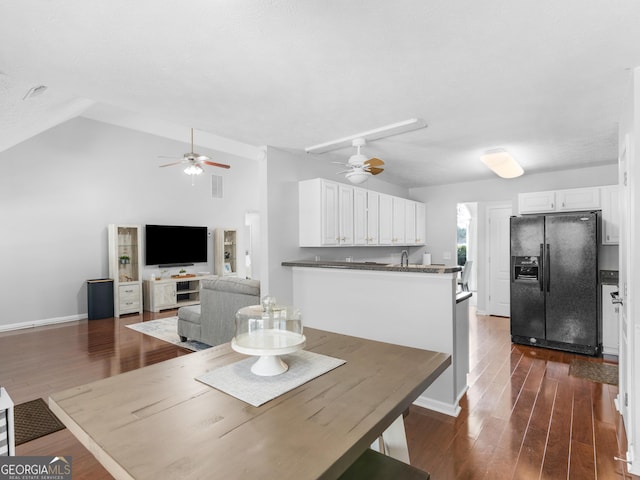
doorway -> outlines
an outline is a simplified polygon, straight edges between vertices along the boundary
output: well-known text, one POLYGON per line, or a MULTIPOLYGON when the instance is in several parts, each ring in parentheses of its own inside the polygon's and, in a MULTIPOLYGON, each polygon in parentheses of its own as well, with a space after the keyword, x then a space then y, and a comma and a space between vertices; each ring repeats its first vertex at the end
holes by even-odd
POLYGON ((477 292, 477 278, 478 264, 477 257, 478 247, 477 243, 478 237, 478 204, 472 202, 457 204, 457 265, 464 267, 467 262, 471 262, 471 266, 468 281, 469 291, 477 292))

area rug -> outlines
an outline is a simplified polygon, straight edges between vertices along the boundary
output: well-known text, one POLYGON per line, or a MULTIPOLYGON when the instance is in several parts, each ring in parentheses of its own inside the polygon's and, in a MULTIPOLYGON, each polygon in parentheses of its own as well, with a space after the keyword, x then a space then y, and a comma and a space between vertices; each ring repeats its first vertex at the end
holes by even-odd
POLYGON ((201 342, 193 340, 181 341, 177 331, 177 325, 178 317, 174 316, 165 318, 127 325, 125 326, 147 335, 155 337, 178 346, 194 351, 198 351, 210 348, 210 346, 201 342))
POLYGON ((14 425, 15 445, 19 445, 65 428, 64 424, 53 414, 46 403, 41 397, 37 399, 14 406, 14 425))
POLYGON ((570 362, 569 375, 588 379, 596 382, 614 385, 618 385, 618 365, 605 363, 601 363, 575 359, 570 362))

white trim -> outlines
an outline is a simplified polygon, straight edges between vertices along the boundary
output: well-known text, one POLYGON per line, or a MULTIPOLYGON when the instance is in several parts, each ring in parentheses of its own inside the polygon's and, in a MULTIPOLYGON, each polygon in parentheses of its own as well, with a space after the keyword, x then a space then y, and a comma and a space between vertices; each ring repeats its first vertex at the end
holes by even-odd
POLYGON ((88 318, 88 314, 79 314, 63 317, 58 317, 46 319, 16 323, 10 324, 0 325, 0 332, 24 329, 31 328, 48 325, 64 323, 86 319, 88 318))
POLYGON ((455 402, 452 404, 432 399, 423 395, 417 398, 412 404, 431 410, 454 417, 457 417, 461 411, 459 404, 460 399, 465 395, 468 389, 467 385, 457 397, 455 402))

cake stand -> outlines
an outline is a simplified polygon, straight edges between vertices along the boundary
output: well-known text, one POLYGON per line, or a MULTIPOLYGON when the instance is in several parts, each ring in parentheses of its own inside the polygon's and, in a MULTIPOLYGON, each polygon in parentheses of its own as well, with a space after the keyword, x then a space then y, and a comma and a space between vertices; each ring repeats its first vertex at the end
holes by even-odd
POLYGON ((245 333, 233 338, 231 345, 234 350, 240 353, 248 355, 259 356, 258 360, 252 365, 251 370, 255 375, 264 376, 273 376, 281 374, 287 371, 289 367, 279 356, 295 352, 305 347, 306 339, 304 335, 294 332, 278 329, 264 329, 248 333, 245 333))

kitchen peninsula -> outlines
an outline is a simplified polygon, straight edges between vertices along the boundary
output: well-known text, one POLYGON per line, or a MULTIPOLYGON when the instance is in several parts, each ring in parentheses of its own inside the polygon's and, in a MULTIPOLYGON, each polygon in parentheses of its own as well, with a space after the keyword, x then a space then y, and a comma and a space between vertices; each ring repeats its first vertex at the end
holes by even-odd
POLYGON ((466 391, 469 364, 468 347, 468 306, 469 292, 456 292, 459 266, 421 265, 405 266, 372 262, 342 262, 302 260, 282 262, 283 266, 292 267, 293 283, 293 302, 302 312, 305 326, 401 345, 443 352, 451 355, 452 363, 414 403, 456 417, 460 411, 459 401, 466 391))

